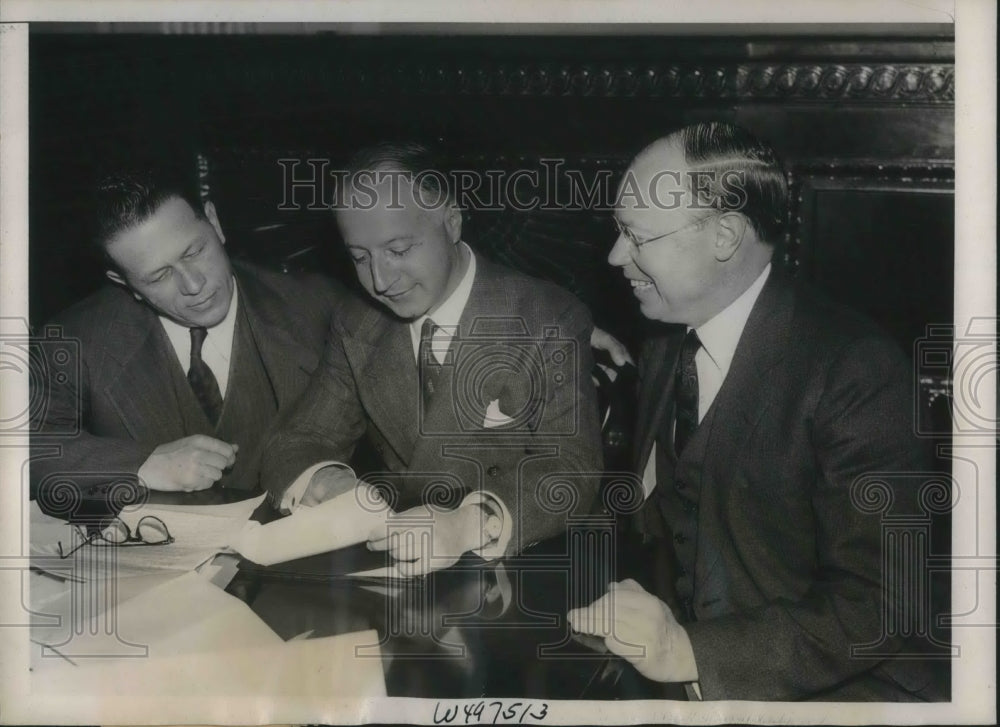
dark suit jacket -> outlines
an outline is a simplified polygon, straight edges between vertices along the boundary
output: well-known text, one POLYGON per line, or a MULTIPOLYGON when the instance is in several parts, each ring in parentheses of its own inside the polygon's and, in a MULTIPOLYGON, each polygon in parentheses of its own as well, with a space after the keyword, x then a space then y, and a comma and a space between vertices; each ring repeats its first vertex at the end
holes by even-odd
MULTIPOLYGON (((31 484, 33 497, 39 484, 53 473, 66 473, 84 489, 122 476, 128 480, 158 445, 186 436, 172 389, 170 367, 178 364, 155 312, 118 286, 107 286, 56 317, 47 330, 57 327, 72 359, 64 366, 49 360, 44 380, 33 382, 40 405, 34 410, 36 435, 32 440, 31 484)), ((332 312, 344 295, 330 282, 318 276, 299 278, 277 274, 244 264, 233 265, 239 288, 239 304, 244 310, 280 409, 297 399, 317 365, 332 312)), ((39 355, 47 356, 57 345, 46 341, 39 355)), ((245 487, 257 487, 257 481, 239 484, 245 487)))
MULTIPOLYGON (((903 474, 928 471, 924 450, 913 437, 912 368, 896 346, 868 322, 793 285, 773 271, 751 313, 726 378, 712 406, 705 461, 701 465, 693 580, 695 622, 687 624, 705 699, 793 700, 802 698, 888 700, 913 698, 911 694, 936 687, 926 662, 851 658, 851 646, 878 641, 884 627, 882 609, 893 610, 900 603, 883 598, 882 521, 878 514, 866 514, 852 502, 851 485, 868 473, 881 473, 895 495, 898 512, 921 513, 916 501, 917 483, 903 474)), ((659 422, 672 416, 674 370, 685 328, 681 326, 649 341, 642 354, 635 467, 640 473, 648 460, 659 422)), ((901 641, 890 639, 885 648, 900 649, 901 641)))
POLYGON ((571 295, 553 285, 507 270, 478 257, 476 276, 435 397, 427 412, 423 410, 408 324, 369 302, 353 302, 334 322, 323 361, 297 408, 289 413, 265 451, 261 479, 276 505, 292 482, 309 467, 324 460, 348 461, 365 431, 388 472, 368 480, 390 481, 400 511, 427 499, 456 507, 467 492, 485 490, 503 499, 514 519, 509 552, 565 529, 567 514, 591 510, 602 463, 595 394, 590 376, 592 357, 589 345, 592 323, 587 309, 571 295), (484 429, 486 407, 493 401, 515 422, 501 429, 484 429))

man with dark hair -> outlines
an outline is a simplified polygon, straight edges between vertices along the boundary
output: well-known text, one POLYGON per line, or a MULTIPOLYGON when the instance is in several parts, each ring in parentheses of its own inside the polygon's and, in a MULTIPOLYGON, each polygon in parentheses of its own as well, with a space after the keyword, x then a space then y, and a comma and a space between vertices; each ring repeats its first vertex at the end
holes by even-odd
POLYGON ((137 482, 151 490, 189 492, 215 487, 257 490, 261 439, 279 411, 299 396, 318 362, 331 314, 344 295, 321 277, 291 278, 243 264, 232 264, 224 248, 226 238, 212 202, 201 203, 196 192, 168 167, 118 172, 104 179, 96 188, 94 237, 105 259, 110 284, 54 318, 62 336, 75 342, 74 377, 57 376, 66 366, 46 367, 47 378, 33 382, 45 404, 38 408, 31 469, 32 494, 47 505, 47 489, 69 480, 84 490, 114 481, 137 482))
POLYGON ((461 239, 462 215, 423 146, 383 144, 357 153, 337 202, 337 221, 362 286, 377 306, 353 301, 336 320, 323 360, 303 398, 267 446, 261 476, 277 507, 287 511, 324 501, 356 486, 355 474, 343 466, 366 433, 387 470, 379 479, 390 480, 400 523, 422 520, 409 533, 404 525, 387 538, 385 529, 370 534, 370 548, 391 551, 401 574, 414 575, 449 566, 467 551, 489 558, 521 551, 524 547, 565 530, 568 515, 591 510, 602 462, 592 369, 590 313, 576 298, 555 286, 500 267, 479 256, 461 239), (420 537, 430 522, 430 540, 420 537))
POLYGON ((649 545, 646 560, 630 564, 638 579, 612 584, 607 596, 568 615, 574 629, 605 637, 606 644, 653 681, 687 683, 689 695, 710 699, 793 700, 900 700, 941 697, 927 660, 891 658, 903 649, 903 639, 886 633, 887 620, 925 604, 906 603, 883 572, 882 522, 857 505, 858 483, 871 473, 882 473, 898 504, 914 503, 918 494, 903 474, 927 472, 925 453, 913 434, 910 399, 911 369, 903 353, 871 323, 785 279, 771 264, 775 244, 781 240, 787 193, 784 173, 772 149, 743 129, 726 123, 701 123, 658 140, 639 153, 625 175, 615 213, 620 232, 608 261, 624 272, 645 317, 667 324, 642 351, 635 468, 642 478, 644 504, 634 523, 649 545), (851 648, 880 642, 882 657, 854 657, 851 648))

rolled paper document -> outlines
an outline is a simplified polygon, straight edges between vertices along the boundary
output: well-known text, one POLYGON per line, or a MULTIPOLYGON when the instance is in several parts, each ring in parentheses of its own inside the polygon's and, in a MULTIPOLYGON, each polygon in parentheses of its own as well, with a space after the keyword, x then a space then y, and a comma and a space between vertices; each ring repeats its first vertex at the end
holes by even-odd
POLYGON ((384 524, 392 510, 369 484, 360 482, 358 486, 331 499, 312 507, 299 507, 289 516, 263 525, 254 521, 247 522, 233 546, 242 556, 262 566, 267 566, 331 551, 357 544, 366 540, 373 529, 384 524))

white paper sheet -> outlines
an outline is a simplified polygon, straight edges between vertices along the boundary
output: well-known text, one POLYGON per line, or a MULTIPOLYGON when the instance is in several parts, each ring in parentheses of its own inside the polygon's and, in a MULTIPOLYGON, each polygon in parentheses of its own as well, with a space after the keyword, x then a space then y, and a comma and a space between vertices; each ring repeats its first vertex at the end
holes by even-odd
POLYGON ((266 566, 330 551, 357 544, 366 540, 373 529, 385 523, 387 514, 391 512, 387 506, 381 505, 356 490, 347 492, 313 507, 299 507, 291 516, 274 521, 265 525, 255 522, 246 523, 234 546, 241 555, 257 564, 266 566))
MULTIPOLYGON (((317 639, 306 639, 261 646, 169 655, 160 658, 114 659, 75 665, 56 657, 44 668, 34 669, 30 681, 33 698, 44 698, 44 694, 73 695, 85 706, 88 699, 109 699, 108 690, 129 698, 177 697, 186 699, 232 697, 261 700, 265 705, 277 699, 294 697, 298 700, 318 700, 315 706, 328 706, 330 699, 338 697, 382 697, 386 691, 377 633, 371 630, 317 639)), ((148 716, 158 722, 162 712, 148 716)))
MULTIPOLYGON (((31 636, 35 642, 53 646, 60 652, 72 657, 76 654, 123 654, 137 651, 122 645, 134 644, 156 656, 195 651, 245 647, 277 643, 281 639, 253 613, 246 604, 215 586, 203 575, 191 572, 177 575, 165 573, 115 583, 113 589, 104 583, 92 582, 78 584, 67 590, 66 597, 48 604, 43 613, 59 617, 55 624, 33 626, 31 636)), ((46 656, 37 664, 49 664, 52 660, 46 656)))
POLYGON ((36 627, 32 631, 33 646, 31 664, 33 693, 74 694, 105 694, 110 684, 118 694, 159 696, 244 695, 256 697, 297 695, 310 696, 383 696, 386 691, 375 630, 313 640, 284 642, 241 601, 227 594, 197 574, 188 573, 139 594, 116 609, 113 629, 93 634, 69 634, 69 622, 57 627, 36 627), (53 644, 58 653, 38 644, 53 644))
POLYGON ((149 508, 171 512, 185 512, 216 517, 223 517, 243 521, 247 520, 265 498, 264 494, 255 497, 231 503, 212 505, 159 504, 143 506, 149 508))

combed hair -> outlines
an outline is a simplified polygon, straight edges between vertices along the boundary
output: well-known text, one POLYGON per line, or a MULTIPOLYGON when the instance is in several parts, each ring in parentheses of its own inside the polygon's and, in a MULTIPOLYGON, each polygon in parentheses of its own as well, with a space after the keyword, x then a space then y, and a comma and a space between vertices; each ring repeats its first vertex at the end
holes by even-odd
MULTIPOLYGON (((441 159, 437 151, 421 143, 406 141, 386 141, 364 148, 358 151, 351 157, 346 166, 347 180, 357 180, 358 175, 375 173, 381 171, 402 173, 410 183, 416 183, 421 190, 431 193, 441 200, 453 201, 453 197, 441 159)), ((335 207, 345 205, 344 195, 347 190, 339 190, 334 202, 335 207)))
POLYGON ((117 169, 100 177, 94 186, 93 195, 94 224, 93 235, 94 241, 100 250, 104 250, 107 242, 120 233, 141 224, 151 217, 165 201, 175 197, 181 198, 189 204, 197 216, 204 218, 203 204, 198 190, 196 170, 193 164, 190 170, 144 166, 117 169))
POLYGON ((689 169, 689 187, 701 203, 720 211, 739 211, 747 218, 761 240, 772 245, 780 242, 784 234, 788 195, 787 180, 780 160, 772 147, 740 126, 725 122, 703 122, 686 127, 671 136, 679 143, 689 169))

